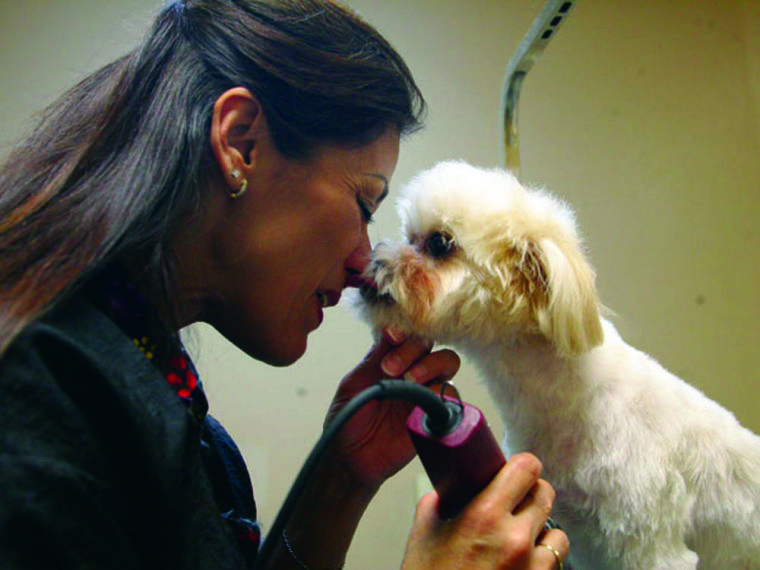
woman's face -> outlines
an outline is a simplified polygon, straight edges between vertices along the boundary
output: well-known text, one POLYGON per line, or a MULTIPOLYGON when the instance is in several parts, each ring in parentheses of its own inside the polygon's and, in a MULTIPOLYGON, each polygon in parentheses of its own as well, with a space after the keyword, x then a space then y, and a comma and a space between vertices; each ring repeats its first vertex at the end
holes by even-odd
POLYGON ((362 271, 367 263, 370 251, 367 229, 368 219, 387 195, 389 182, 398 160, 399 136, 390 131, 368 145, 357 149, 326 148, 307 162, 296 162, 281 155, 270 140, 261 141, 245 194, 225 207, 226 214, 211 239, 212 289, 203 318, 249 355, 274 365, 288 365, 301 357, 306 348, 308 334, 321 324, 325 308, 336 305, 350 277, 362 271))

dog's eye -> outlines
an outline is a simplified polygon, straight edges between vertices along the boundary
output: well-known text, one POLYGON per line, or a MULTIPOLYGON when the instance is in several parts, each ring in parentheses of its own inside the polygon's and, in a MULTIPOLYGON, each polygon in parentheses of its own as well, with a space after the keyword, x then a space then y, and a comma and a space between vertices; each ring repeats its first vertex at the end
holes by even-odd
POLYGON ((426 249, 430 255, 437 258, 442 257, 450 253, 454 247, 454 241, 453 237, 443 232, 435 232, 430 234, 426 242, 426 249))

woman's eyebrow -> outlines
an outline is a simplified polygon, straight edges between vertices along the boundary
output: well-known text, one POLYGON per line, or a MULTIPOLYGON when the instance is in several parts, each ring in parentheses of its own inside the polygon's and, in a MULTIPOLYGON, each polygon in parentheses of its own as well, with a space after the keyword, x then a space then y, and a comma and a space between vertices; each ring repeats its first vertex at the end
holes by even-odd
POLYGON ((382 202, 389 193, 389 182, 386 176, 382 174, 378 173, 365 173, 364 176, 378 179, 382 181, 384 185, 381 195, 377 198, 376 203, 382 202))

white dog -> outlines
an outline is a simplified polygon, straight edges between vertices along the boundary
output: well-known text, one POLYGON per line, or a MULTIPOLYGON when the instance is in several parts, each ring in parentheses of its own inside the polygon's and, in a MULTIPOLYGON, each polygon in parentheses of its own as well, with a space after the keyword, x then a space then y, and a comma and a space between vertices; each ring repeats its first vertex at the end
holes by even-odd
POLYGON ((399 204, 405 243, 378 245, 365 276, 367 282, 354 304, 374 326, 389 325, 458 348, 481 368, 507 428, 505 446, 510 453, 528 450, 543 460, 545 476, 558 492, 553 517, 569 534, 575 568, 614 569, 760 568, 760 438, 738 424, 733 415, 669 372, 645 354, 626 344, 608 321, 602 318, 594 284, 594 273, 584 256, 570 208, 544 191, 525 188, 506 171, 477 169, 462 162, 444 162, 416 177, 405 190, 399 204))

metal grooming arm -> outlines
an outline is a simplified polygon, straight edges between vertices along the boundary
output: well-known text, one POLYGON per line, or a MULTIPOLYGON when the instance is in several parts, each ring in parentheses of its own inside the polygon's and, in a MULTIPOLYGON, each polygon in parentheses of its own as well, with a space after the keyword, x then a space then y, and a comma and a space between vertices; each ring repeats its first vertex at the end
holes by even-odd
POLYGON ((520 166, 518 124, 518 105, 522 84, 527 74, 542 53, 553 36, 557 33, 558 29, 567 18, 578 0, 548 0, 510 61, 507 68, 502 95, 503 128, 505 161, 505 166, 520 179, 520 166))

